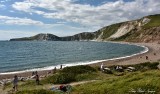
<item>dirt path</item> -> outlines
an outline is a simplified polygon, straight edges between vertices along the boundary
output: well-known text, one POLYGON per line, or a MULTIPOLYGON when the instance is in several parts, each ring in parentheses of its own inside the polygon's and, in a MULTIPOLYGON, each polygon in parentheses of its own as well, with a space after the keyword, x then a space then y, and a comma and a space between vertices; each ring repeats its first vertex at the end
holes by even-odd
MULTIPOLYGON (((74 82, 67 85, 75 86, 87 83, 98 81, 99 80, 91 80, 90 81, 86 81, 74 82)), ((43 85, 42 88, 46 90, 48 90, 52 88, 52 87, 56 88, 57 87, 58 89, 61 84, 51 85, 46 84, 48 85, 43 85)), ((4 91, 2 86, 0 86, 0 94, 11 94, 7 92, 11 92, 11 89, 10 88, 6 88, 4 91)), ((13 94, 14 94, 14 93, 13 92, 13 94)))

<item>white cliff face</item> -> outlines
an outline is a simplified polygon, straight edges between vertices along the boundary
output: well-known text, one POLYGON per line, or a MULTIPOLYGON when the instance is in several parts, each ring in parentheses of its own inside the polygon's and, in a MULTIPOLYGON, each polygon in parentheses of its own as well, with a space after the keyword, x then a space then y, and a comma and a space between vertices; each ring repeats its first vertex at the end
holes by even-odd
POLYGON ((136 28, 136 29, 140 30, 141 28, 141 26, 143 26, 149 22, 151 20, 148 18, 143 18, 142 20, 138 21, 133 21, 127 22, 121 25, 117 31, 117 32, 110 36, 109 39, 115 39, 121 37, 126 34, 130 32, 132 30, 136 28))
POLYGON ((141 23, 142 23, 142 26, 148 23, 149 21, 150 23, 150 19, 148 18, 144 18, 141 23))
POLYGON ((131 30, 135 28, 134 24, 131 22, 126 24, 125 24, 120 27, 115 34, 112 35, 108 38, 116 39, 114 38, 118 38, 126 34, 131 31, 131 30))
POLYGON ((138 24, 139 27, 143 26, 149 22, 151 20, 148 18, 143 18, 143 20, 141 20, 138 24))

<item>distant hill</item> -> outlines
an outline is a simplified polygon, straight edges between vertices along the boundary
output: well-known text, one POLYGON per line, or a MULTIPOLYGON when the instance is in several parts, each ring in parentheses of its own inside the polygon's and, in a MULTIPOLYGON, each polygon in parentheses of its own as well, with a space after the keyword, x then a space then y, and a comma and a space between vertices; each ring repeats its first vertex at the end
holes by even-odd
POLYGON ((124 22, 111 25, 104 27, 100 29, 95 32, 85 32, 81 33, 71 36, 64 37, 60 37, 50 34, 39 34, 35 36, 23 38, 10 39, 10 41, 30 41, 35 40, 42 41, 40 40, 57 41, 74 41, 89 40, 106 41, 119 41, 136 42, 160 42, 160 14, 155 14, 157 15, 151 15, 143 17, 143 18, 131 21, 124 22))
POLYGON ((21 38, 10 39, 10 41, 45 41, 43 40, 50 41, 56 41, 60 40, 60 37, 56 36, 52 34, 46 34, 40 33, 42 34, 38 34, 34 36, 21 38))

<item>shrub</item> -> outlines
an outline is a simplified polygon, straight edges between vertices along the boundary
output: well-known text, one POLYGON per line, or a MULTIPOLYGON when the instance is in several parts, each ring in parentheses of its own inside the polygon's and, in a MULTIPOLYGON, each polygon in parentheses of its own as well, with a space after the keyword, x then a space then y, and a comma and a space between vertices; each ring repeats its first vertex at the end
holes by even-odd
POLYGON ((66 67, 60 72, 65 73, 81 74, 86 73, 95 72, 97 70, 95 69, 94 68, 87 65, 81 65, 79 66, 66 67))
POLYGON ((53 80, 54 84, 64 84, 69 83, 75 81, 76 81, 75 76, 74 74, 70 73, 62 73, 55 75, 54 80, 54 82, 53 80))
POLYGON ((63 84, 70 83, 70 82, 82 80, 87 79, 94 78, 95 76, 96 75, 90 76, 93 74, 90 74, 94 72, 97 70, 87 65, 86 66, 82 65, 80 66, 67 67, 62 70, 58 73, 52 76, 48 77, 47 78, 42 80, 41 82, 44 84, 49 83, 59 84, 63 84))
POLYGON ((157 69, 159 67, 157 67, 159 64, 159 62, 155 62, 151 63, 150 62, 146 62, 144 63, 143 63, 135 65, 133 66, 138 70, 142 70, 153 69, 157 69))
MULTIPOLYGON (((55 84, 59 83, 60 84, 64 84, 69 83, 75 81, 80 81, 78 80, 82 78, 77 78, 82 76, 77 76, 79 75, 84 74, 91 73, 96 71, 96 69, 94 69, 94 68, 87 65, 79 65, 81 66, 76 66, 68 67, 64 68, 61 72, 60 70, 60 73, 55 76, 54 82, 55 84)), ((82 79, 85 78, 83 75, 82 79)))
POLYGON ((159 64, 159 62, 153 62, 155 63, 151 63, 147 66, 151 69, 157 69, 159 64))

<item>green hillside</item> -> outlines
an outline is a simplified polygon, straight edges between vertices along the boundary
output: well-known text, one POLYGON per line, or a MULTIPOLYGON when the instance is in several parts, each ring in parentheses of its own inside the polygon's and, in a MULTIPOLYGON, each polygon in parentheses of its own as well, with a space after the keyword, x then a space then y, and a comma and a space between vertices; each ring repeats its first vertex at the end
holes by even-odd
POLYGON ((103 28, 102 27, 101 32, 103 32, 103 34, 102 39, 105 40, 121 41, 136 42, 144 42, 157 41, 159 40, 158 36, 160 36, 160 14, 155 14, 157 15, 152 15, 141 18, 141 19, 130 21, 128 22, 132 22, 134 23, 134 21, 140 22, 144 19, 143 18, 147 18, 151 20, 146 24, 142 26, 138 26, 138 24, 132 24, 134 25, 134 28, 128 33, 120 37, 113 39, 108 39, 111 35, 117 32, 117 30, 122 26, 120 25, 130 24, 127 22, 125 22, 112 25, 105 27, 107 28, 103 28))
POLYGON ((143 28, 149 28, 156 27, 160 26, 160 14, 155 14, 157 15, 151 15, 146 17, 152 20, 151 21, 145 25, 144 26, 143 28))

